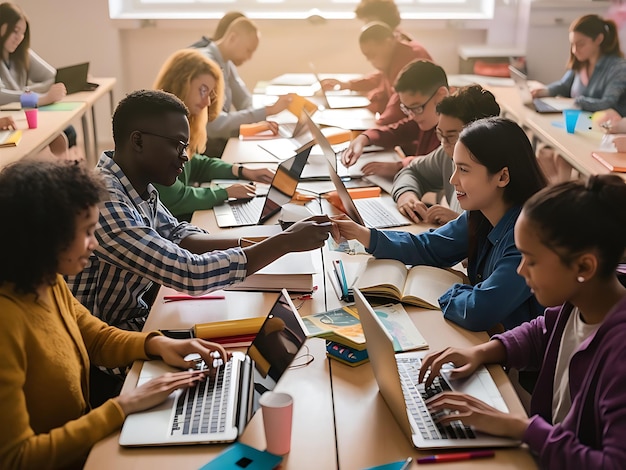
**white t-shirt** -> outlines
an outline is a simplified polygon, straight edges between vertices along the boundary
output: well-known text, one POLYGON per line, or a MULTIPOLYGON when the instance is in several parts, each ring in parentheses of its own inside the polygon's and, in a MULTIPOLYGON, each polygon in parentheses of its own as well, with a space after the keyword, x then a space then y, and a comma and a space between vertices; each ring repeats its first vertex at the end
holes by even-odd
POLYGON ((582 319, 578 308, 574 308, 568 320, 563 333, 559 350, 553 384, 554 390, 552 405, 552 422, 555 424, 562 422, 569 411, 571 406, 571 400, 569 384, 569 367, 572 356, 576 352, 583 341, 596 331, 600 324, 586 324, 582 319))

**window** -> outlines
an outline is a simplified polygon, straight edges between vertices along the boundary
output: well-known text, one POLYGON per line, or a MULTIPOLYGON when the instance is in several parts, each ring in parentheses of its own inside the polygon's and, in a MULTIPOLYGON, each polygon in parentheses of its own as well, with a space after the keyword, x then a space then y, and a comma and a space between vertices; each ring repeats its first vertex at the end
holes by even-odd
MULTIPOLYGON (((250 18, 284 19, 299 19, 317 16, 329 19, 348 19, 354 17, 354 9, 360 0, 109 0, 110 17, 116 19, 203 19, 220 18, 224 12, 233 10, 244 11, 250 18)), ((494 12, 494 0, 395 0, 404 19, 492 19, 494 12)))

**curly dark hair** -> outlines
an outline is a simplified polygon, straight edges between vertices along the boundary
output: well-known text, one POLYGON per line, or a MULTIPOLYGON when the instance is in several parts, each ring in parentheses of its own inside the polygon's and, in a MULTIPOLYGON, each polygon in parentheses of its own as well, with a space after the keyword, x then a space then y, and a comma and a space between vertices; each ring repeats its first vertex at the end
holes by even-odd
POLYGON ((161 116, 166 113, 178 113, 188 117, 189 113, 187 108, 183 102, 173 94, 159 90, 138 90, 130 93, 118 103, 112 118, 113 137, 116 149, 120 149, 127 140, 132 132, 136 130, 148 120, 161 116))
POLYGON ((94 172, 75 162, 61 162, 34 160, 23 160, 8 166, 0 172, 0 217, 5 227, 0 232, 0 284, 14 283, 16 291, 23 293, 35 293, 37 288, 44 283, 54 284, 58 266, 58 255, 71 244, 75 236, 77 214, 97 205, 105 196, 104 184, 94 172))

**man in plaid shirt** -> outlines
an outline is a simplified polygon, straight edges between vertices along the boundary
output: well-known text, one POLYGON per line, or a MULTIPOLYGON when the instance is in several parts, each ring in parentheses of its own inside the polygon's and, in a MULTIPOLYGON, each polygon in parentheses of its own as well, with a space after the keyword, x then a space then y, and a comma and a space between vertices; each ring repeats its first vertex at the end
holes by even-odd
POLYGON ((142 329, 159 286, 163 285, 191 295, 197 295, 221 288, 241 280, 283 255, 293 251, 306 251, 321 247, 328 236, 331 224, 326 216, 313 217, 295 224, 289 229, 250 247, 239 248, 237 239, 213 236, 198 228, 174 218, 159 201, 158 193, 151 183, 172 185, 188 160, 186 150, 189 139, 188 111, 184 104, 173 95, 160 91, 143 90, 132 93, 120 102, 113 116, 113 132, 115 152, 104 152, 96 167, 103 177, 109 193, 109 199, 100 204, 100 214, 96 237, 99 243, 83 272, 68 278, 68 284, 76 298, 95 315, 111 325, 130 330, 142 329))

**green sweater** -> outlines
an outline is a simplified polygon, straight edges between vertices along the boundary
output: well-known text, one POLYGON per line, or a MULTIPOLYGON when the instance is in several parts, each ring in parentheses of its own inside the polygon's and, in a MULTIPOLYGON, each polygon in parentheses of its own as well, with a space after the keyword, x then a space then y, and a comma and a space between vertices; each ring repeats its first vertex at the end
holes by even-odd
POLYGON ((227 200, 228 196, 226 190, 222 188, 217 189, 200 187, 195 187, 194 184, 199 184, 211 181, 213 179, 233 179, 232 164, 225 162, 220 159, 199 154, 195 154, 185 165, 182 173, 173 185, 167 186, 155 184, 162 202, 174 216, 180 219, 189 219, 192 213, 197 210, 209 209, 227 200))

